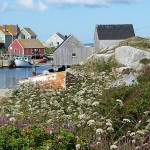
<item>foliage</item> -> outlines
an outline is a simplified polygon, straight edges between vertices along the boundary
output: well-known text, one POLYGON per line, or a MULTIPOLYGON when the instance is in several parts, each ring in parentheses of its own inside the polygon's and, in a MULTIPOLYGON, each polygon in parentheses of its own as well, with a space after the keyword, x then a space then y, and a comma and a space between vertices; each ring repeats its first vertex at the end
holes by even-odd
MULTIPOLYGON (((83 68, 86 66, 75 66, 71 71, 75 71, 75 80, 73 85, 67 88, 57 91, 53 91, 50 89, 46 89, 37 84, 24 84, 16 91, 9 100, 1 105, 0 111, 9 118, 15 117, 15 125, 20 128, 14 131, 12 126, 13 133, 17 131, 20 139, 22 138, 18 145, 26 147, 25 143, 36 149, 45 149, 46 146, 52 149, 70 150, 75 149, 82 150, 86 149, 91 150, 109 150, 116 147, 120 150, 124 149, 129 150, 149 146, 149 141, 148 141, 150 129, 150 85, 149 67, 144 68, 138 79, 139 84, 128 86, 110 88, 112 83, 116 78, 111 71, 112 63, 102 64, 106 67, 101 68, 99 62, 93 62, 98 66, 83 68), (31 144, 24 136, 23 129, 27 128, 29 132, 31 144), (23 121, 27 126, 20 126, 19 120, 23 121), (94 72, 94 76, 90 71, 94 72), (46 131, 50 131, 48 135, 46 131), (47 144, 46 141, 50 141, 47 144), (36 125, 40 125, 40 127, 36 125)), ((1 126, 5 127, 5 123, 9 121, 1 118, 1 126)), ((88 62, 87 66, 91 66, 88 62)), ((4 138, 5 133, 2 133, 4 138)))
POLYGON ((146 58, 142 58, 144 59, 141 59, 140 63, 144 64, 145 65, 149 64, 150 63, 150 59, 146 58))
POLYGON ((111 59, 113 58, 109 59, 108 61, 96 59, 87 60, 82 66, 83 67, 78 66, 80 67, 76 66, 73 66, 73 69, 75 69, 79 71, 81 70, 87 73, 91 73, 92 72, 97 74, 98 73, 105 71, 107 74, 111 72, 113 70, 111 69, 117 66, 116 60, 115 62, 115 59, 111 59))
POLYGON ((55 50, 55 47, 49 47, 51 48, 46 47, 45 49, 45 53, 48 54, 53 54, 55 50))
POLYGON ((0 128, 0 149, 6 150, 20 150, 37 149, 42 150, 40 149, 46 150, 51 149, 55 149, 59 150, 68 149, 68 150, 75 149, 75 143, 76 139, 74 134, 71 132, 63 129, 63 130, 60 129, 59 131, 54 130, 47 126, 47 128, 45 125, 45 128, 35 125, 31 125, 23 127, 24 128, 19 128, 15 125, 6 125, 0 128))
POLYGON ((146 38, 141 38, 143 37, 134 36, 136 37, 132 37, 125 40, 120 43, 119 46, 131 46, 137 48, 145 49, 145 50, 150 48, 150 39, 146 38))

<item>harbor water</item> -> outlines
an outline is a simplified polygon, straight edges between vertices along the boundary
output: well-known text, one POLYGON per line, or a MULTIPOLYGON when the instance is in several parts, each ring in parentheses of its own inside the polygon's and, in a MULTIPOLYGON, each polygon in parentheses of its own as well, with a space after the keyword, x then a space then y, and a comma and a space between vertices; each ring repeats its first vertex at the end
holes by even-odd
MULTIPOLYGON (((0 89, 5 89, 7 88, 12 89, 16 89, 18 86, 19 80, 29 78, 27 77, 32 77, 32 67, 30 68, 19 68, 7 69, 9 68, 0 69, 0 89)), ((48 65, 46 66, 42 66, 36 67, 36 75, 38 75, 42 74, 44 70, 48 70, 52 68, 52 67, 48 65)))

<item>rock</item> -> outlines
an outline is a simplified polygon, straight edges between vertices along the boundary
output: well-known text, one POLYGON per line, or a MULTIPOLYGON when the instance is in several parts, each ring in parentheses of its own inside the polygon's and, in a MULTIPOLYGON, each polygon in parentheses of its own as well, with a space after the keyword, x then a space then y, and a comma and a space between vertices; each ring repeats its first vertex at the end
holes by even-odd
POLYGON ((51 74, 50 73, 48 70, 44 70, 42 74, 45 75, 51 74))
POLYGON ((139 75, 131 73, 129 75, 125 75, 123 78, 119 79, 112 83, 110 87, 115 87, 122 86, 120 87, 124 86, 128 86, 136 84, 138 84, 137 80, 137 76, 139 75))
POLYGON ((114 56, 114 53, 110 53, 112 54, 94 54, 90 57, 87 59, 85 60, 87 61, 94 60, 94 59, 107 61, 114 56))
POLYGON ((124 66, 134 68, 132 69, 137 69, 138 65, 139 67, 140 61, 141 59, 146 58, 150 58, 150 52, 146 51, 131 47, 132 46, 122 46, 115 49, 115 58, 118 63, 124 66))

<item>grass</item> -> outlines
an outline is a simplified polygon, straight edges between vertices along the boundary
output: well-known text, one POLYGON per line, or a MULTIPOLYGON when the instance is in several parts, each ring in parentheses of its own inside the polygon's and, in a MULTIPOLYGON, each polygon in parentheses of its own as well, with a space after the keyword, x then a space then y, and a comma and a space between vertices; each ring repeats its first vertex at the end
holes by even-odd
POLYGON ((141 49, 146 50, 150 49, 150 39, 148 38, 144 38, 136 36, 134 37, 132 37, 125 40, 120 43, 119 46, 130 46, 141 49))

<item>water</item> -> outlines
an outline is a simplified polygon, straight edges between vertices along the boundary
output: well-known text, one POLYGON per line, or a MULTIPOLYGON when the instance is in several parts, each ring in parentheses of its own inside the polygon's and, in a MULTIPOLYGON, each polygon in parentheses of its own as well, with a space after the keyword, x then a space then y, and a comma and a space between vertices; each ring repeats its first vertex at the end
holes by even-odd
MULTIPOLYGON (((10 88, 13 89, 17 88, 18 84, 20 79, 24 79, 30 77, 32 77, 32 68, 16 68, 12 69, 0 69, 0 89, 10 88)), ((36 75, 38 75, 42 74, 44 70, 48 70, 51 69, 51 66, 39 66, 41 67, 36 67, 36 75)))

